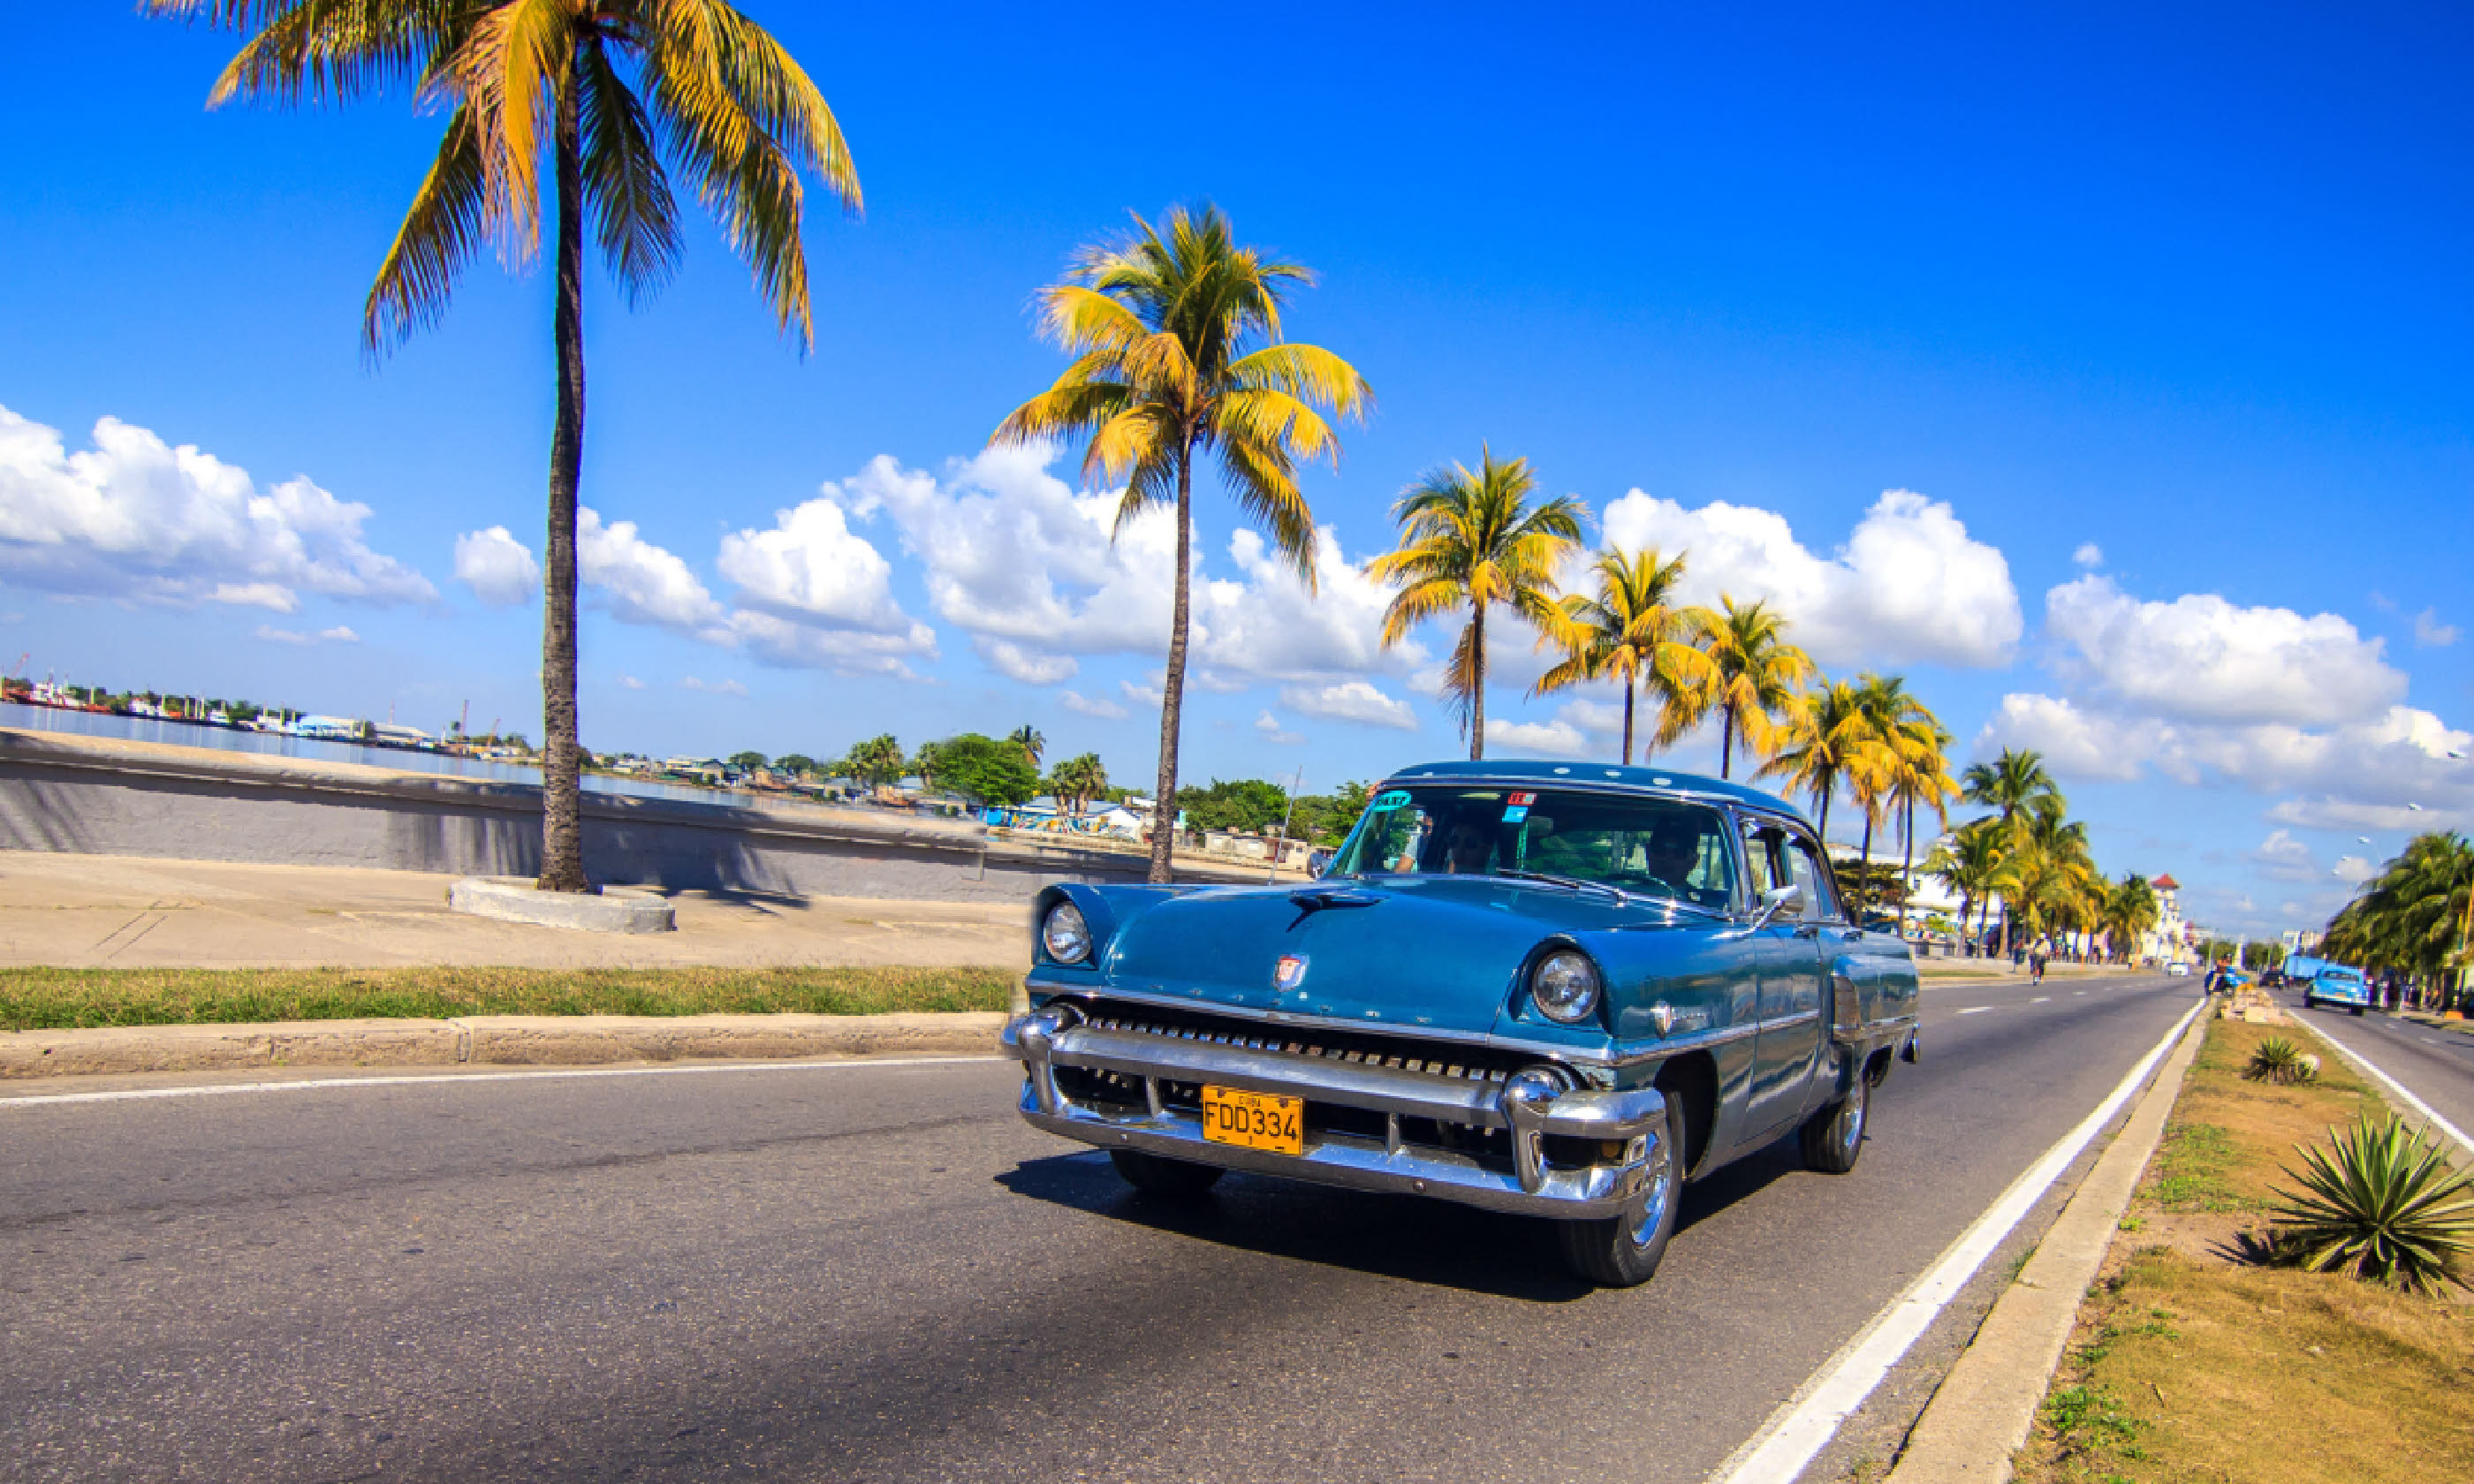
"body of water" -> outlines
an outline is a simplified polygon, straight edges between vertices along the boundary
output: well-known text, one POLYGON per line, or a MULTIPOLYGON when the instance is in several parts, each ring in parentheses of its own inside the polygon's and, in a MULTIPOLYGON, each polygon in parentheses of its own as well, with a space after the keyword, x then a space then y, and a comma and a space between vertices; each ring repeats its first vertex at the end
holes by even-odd
MULTIPOLYGON (((180 722, 0 703, 0 727, 33 731, 61 733, 368 765, 387 769, 538 785, 543 778, 537 767, 414 751, 315 740, 180 722)), ((586 790, 703 803, 745 806, 755 802, 749 794, 670 783, 589 775, 581 781, 586 790)))

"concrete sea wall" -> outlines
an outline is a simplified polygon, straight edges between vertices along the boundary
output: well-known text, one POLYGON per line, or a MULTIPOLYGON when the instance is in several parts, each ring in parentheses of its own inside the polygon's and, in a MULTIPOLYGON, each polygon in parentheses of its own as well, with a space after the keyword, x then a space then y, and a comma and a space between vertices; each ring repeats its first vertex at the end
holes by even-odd
MULTIPOLYGON (((540 789, 530 784, 476 781, 355 765, 0 730, 0 850, 158 856, 278 864, 366 867, 455 874, 529 875, 540 866, 540 789)), ((877 811, 791 804, 738 806, 645 799, 586 790, 582 805, 587 867, 597 881, 685 890, 939 900, 1024 901, 1051 881, 1138 882, 1146 866, 1139 857, 989 839, 977 825, 877 811)), ((1183 880, 1260 880, 1261 874, 1179 864, 1183 880)))

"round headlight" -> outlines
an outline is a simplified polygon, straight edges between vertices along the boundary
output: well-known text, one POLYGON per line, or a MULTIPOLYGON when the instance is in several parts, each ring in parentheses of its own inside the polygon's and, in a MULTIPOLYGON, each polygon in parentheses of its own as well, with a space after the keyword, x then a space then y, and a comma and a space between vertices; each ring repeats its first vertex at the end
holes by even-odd
POLYGON ((1531 995, 1538 1008, 1547 1018, 1563 1023, 1577 1023, 1588 1019, 1597 1009, 1601 987, 1599 973, 1587 955, 1572 949, 1562 949, 1540 958, 1531 976, 1531 995))
POLYGON ((1043 945, 1051 960, 1062 964, 1081 963, 1089 956, 1091 945, 1090 934, 1083 916, 1071 901, 1059 901, 1050 909, 1042 922, 1041 937, 1043 945))

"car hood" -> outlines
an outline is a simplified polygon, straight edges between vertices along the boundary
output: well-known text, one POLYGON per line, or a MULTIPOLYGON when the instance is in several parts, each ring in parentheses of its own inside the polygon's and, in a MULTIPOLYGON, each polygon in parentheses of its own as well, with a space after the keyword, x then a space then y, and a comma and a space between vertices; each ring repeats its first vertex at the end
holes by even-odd
POLYGON ((1108 945, 1104 966, 1108 982, 1119 988, 1248 1009, 1312 1015, 1396 1027, 1485 1032, 1494 1029, 1535 947, 1547 937, 1615 927, 1657 927, 1668 922, 1664 908, 1561 887, 1432 876, 1323 881, 1304 888, 1205 889, 1163 899, 1125 922, 1108 945), (1279 959, 1302 957, 1305 970, 1295 989, 1283 992, 1273 982, 1279 959))

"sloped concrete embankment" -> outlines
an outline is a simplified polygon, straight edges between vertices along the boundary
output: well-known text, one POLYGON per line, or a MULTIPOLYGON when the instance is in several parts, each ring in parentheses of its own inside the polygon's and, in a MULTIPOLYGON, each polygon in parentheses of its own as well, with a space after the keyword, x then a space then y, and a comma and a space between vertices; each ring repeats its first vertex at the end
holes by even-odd
MULTIPOLYGON (((539 785, 467 779, 352 764, 0 730, 0 850, 408 870, 469 876, 534 876, 540 866, 539 785)), ((1026 901, 1051 882, 1140 881, 1148 866, 1140 856, 991 839, 978 825, 862 809, 785 803, 732 806, 585 791, 582 806, 585 854, 597 881, 674 890, 948 901, 1026 901)), ((1202 881, 1261 881, 1261 870, 1178 863, 1180 877, 1202 881)))

